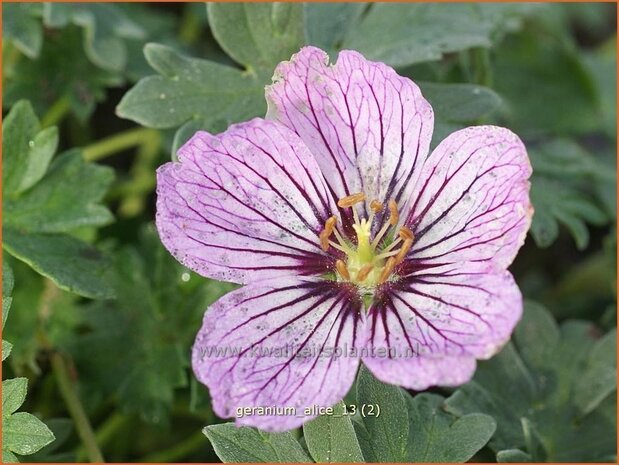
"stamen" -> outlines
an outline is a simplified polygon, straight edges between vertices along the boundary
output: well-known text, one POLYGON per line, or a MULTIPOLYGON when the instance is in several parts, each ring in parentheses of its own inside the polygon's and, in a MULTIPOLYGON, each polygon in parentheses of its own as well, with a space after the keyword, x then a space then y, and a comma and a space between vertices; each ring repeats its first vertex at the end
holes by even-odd
POLYGON ((393 271, 394 268, 396 264, 396 260, 394 257, 390 257, 387 261, 380 275, 378 280, 378 284, 382 284, 386 281, 393 271))
POLYGON ((335 236, 340 244, 344 247, 347 243, 343 236, 342 235, 336 227, 333 232, 334 232, 335 236))
POLYGON ((350 275, 347 268, 345 263, 341 260, 337 260, 336 263, 336 268, 338 272, 342 278, 348 281, 350 280, 350 275))
POLYGON ((373 213, 379 213, 383 208, 383 204, 381 204, 378 200, 374 199, 376 200, 372 200, 370 204, 370 209, 371 209, 373 213))
POLYGON ((403 241, 405 242, 404 243, 399 251, 398 255, 395 258, 396 262, 399 263, 403 260, 405 256, 411 248, 413 241, 412 239, 407 239, 403 241))
POLYGON ((399 237, 404 240, 408 239, 413 240, 414 240, 414 235, 412 231, 407 227, 406 226, 402 226, 399 231, 399 237))
POLYGON ((336 216, 332 216, 326 221, 324 229, 327 233, 329 237, 333 231, 335 226, 337 223, 337 218, 336 216))
POLYGON ((353 251, 349 248, 343 245, 338 244, 332 241, 329 241, 328 244, 338 250, 346 254, 353 253, 353 251))
POLYGON ((326 252, 329 247, 329 239, 334 230, 338 219, 334 216, 330 216, 325 223, 325 226, 323 230, 319 235, 319 238, 322 250, 326 252))
POLYGON ((341 208, 347 208, 351 207, 356 204, 365 200, 366 196, 363 192, 359 192, 342 198, 338 200, 337 205, 341 208))
POLYGON ((365 280, 374 267, 372 264, 365 264, 359 271, 356 278, 357 282, 361 282, 365 280))
POLYGON ((386 223, 385 223, 372 242, 372 247, 375 249, 384 235, 392 225, 388 222, 386 223))
POLYGON ((327 230, 326 229, 322 231, 321 231, 319 235, 320 245, 321 245, 321 249, 326 252, 329 248, 329 244, 330 244, 329 238, 330 234, 327 234, 327 230))
POLYGON ((397 224, 399 220, 399 214, 397 208, 397 204, 394 199, 390 199, 388 203, 388 206, 390 211, 389 224, 393 226, 397 224))

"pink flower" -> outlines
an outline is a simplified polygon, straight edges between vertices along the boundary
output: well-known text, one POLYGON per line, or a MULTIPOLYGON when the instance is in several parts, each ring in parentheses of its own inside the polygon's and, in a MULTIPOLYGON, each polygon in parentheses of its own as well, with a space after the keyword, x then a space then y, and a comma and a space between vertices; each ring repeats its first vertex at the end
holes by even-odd
POLYGON ((344 398, 362 361, 379 380, 419 391, 434 385, 455 386, 470 380, 478 360, 492 357, 508 339, 522 312, 522 297, 508 268, 524 240, 532 216, 528 180, 531 170, 526 150, 519 138, 507 129, 491 126, 472 127, 452 133, 428 156, 433 127, 433 110, 414 83, 384 64, 366 61, 357 51, 342 51, 333 66, 324 51, 308 46, 275 69, 274 83, 265 90, 269 108, 266 118, 237 124, 218 136, 199 131, 179 150, 179 163, 167 163, 158 170, 157 225, 162 242, 181 263, 204 276, 244 285, 223 297, 207 311, 193 349, 193 368, 198 379, 210 388, 214 411, 221 417, 237 417, 237 423, 279 432, 296 427, 316 415, 304 408, 331 405, 344 398))

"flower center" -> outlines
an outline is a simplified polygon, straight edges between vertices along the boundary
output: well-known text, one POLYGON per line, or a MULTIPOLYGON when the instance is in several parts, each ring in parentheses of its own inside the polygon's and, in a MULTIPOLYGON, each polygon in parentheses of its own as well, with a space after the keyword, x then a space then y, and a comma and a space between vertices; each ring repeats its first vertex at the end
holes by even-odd
POLYGON ((344 281, 353 283, 362 288, 370 290, 393 278, 395 267, 403 261, 413 242, 414 236, 410 229, 404 226, 397 229, 399 215, 396 202, 392 199, 388 201, 389 216, 377 233, 372 237, 373 222, 377 213, 383 211, 384 205, 376 200, 372 200, 369 205, 370 214, 368 218, 359 218, 355 206, 366 201, 365 193, 356 193, 343 198, 338 201, 338 206, 345 209, 352 208, 354 222, 352 226, 356 236, 356 241, 347 240, 337 228, 337 216, 332 216, 326 221, 325 226, 319 236, 322 248, 326 252, 332 247, 343 252, 346 256, 345 260, 338 259, 336 263, 337 277, 338 281, 344 281), (335 241, 330 239, 334 235, 335 241))

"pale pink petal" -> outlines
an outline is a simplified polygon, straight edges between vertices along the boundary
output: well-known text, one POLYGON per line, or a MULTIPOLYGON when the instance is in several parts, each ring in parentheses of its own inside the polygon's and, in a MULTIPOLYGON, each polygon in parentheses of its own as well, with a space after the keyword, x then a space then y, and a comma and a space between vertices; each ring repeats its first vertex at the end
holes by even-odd
POLYGON ((339 198, 360 191, 366 192, 369 200, 376 199, 383 202, 391 198, 398 200, 409 198, 412 175, 427 155, 433 128, 433 111, 428 102, 423 98, 417 85, 410 80, 400 76, 391 68, 382 63, 368 61, 356 51, 340 51, 336 64, 329 65, 327 53, 313 47, 305 47, 288 61, 280 64, 274 74, 274 84, 268 87, 266 93, 269 109, 267 116, 281 122, 299 134, 316 158, 335 196, 339 198))
POLYGON ((421 356, 417 357, 393 361, 382 357, 367 357, 362 361, 370 370, 376 378, 386 383, 394 384, 417 391, 422 391, 434 386, 453 387, 462 385, 471 380, 476 368, 476 359, 472 357, 452 357, 448 356, 440 357, 428 357, 421 356))
POLYGON ((452 385, 474 371, 474 359, 486 359, 497 353, 508 340, 522 313, 522 296, 510 273, 506 271, 492 268, 487 264, 470 263, 465 266, 446 265, 410 272, 409 276, 380 289, 368 314, 367 346, 370 355, 363 360, 373 372, 383 380, 417 389, 433 385, 452 385), (455 370, 458 365, 462 363, 460 372, 455 370))
POLYGON ((409 201, 409 212, 405 223, 410 227, 416 237, 408 257, 418 263, 432 264, 477 261, 490 261, 505 269, 512 261, 523 243, 530 224, 533 211, 529 198, 531 166, 524 146, 519 138, 508 129, 492 126, 469 127, 453 133, 444 140, 424 162, 409 201))
POLYGON ((316 413, 305 414, 304 409, 313 405, 328 407, 342 399, 353 383, 359 362, 358 352, 353 351, 364 339, 364 316, 361 302, 354 288, 349 285, 309 278, 282 278, 254 283, 226 295, 206 312, 202 326, 193 348, 192 361, 194 371, 198 379, 209 387, 215 413, 222 418, 237 417, 236 424, 254 426, 270 431, 284 431, 299 426, 314 417, 316 413), (248 414, 238 419, 237 409, 261 407, 295 408, 295 413, 265 414, 248 414))
POLYGON ((184 265, 205 276, 220 280, 242 283, 294 273, 306 274, 323 273, 332 259, 325 255, 320 248, 318 234, 335 207, 316 162, 304 144, 293 132, 276 122, 255 119, 250 122, 231 126, 226 132, 216 136, 199 131, 179 151, 179 162, 162 165, 157 174, 157 227, 162 241, 168 250, 184 265))

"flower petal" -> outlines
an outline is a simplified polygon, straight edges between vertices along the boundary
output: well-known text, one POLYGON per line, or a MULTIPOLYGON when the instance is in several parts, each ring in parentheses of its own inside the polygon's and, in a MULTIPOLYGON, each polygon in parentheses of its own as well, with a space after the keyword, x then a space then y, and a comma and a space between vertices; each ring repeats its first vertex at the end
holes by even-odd
POLYGON ((340 51, 336 64, 328 65, 328 54, 314 47, 305 47, 289 61, 280 63, 274 74, 274 84, 266 88, 266 95, 269 106, 267 116, 285 124, 300 136, 315 156, 335 197, 340 198, 362 190, 370 200, 374 199, 384 202, 391 198, 407 198, 406 191, 414 169, 427 155, 433 128, 433 110, 422 96, 418 87, 411 80, 397 75, 393 69, 382 63, 368 61, 355 51, 340 51))
POLYGON ((458 267, 444 266, 413 272, 409 277, 382 289, 368 313, 367 345, 370 357, 364 358, 364 363, 384 380, 417 389, 435 384, 451 385, 475 368, 472 359, 486 359, 497 353, 508 340, 522 313, 523 304, 520 292, 511 275, 508 271, 489 268, 487 264, 471 264, 466 270, 458 267), (456 366, 461 363, 461 371, 454 371, 456 366))
POLYGON ((474 261, 492 261, 504 269, 510 264, 523 243, 531 222, 533 210, 529 198, 531 166, 524 146, 519 138, 507 129, 490 126, 472 127, 455 132, 442 141, 424 163, 411 198, 406 223, 415 235, 415 242, 408 256, 421 263, 434 263, 474 261))
POLYGON ((241 283, 289 274, 293 271, 302 274, 324 273, 330 259, 321 251, 318 235, 325 221, 336 208, 329 194, 317 164, 301 140, 293 132, 276 122, 255 119, 250 122, 231 126, 225 133, 215 136, 199 131, 179 151, 179 163, 168 163, 159 169, 157 175, 157 227, 162 241, 168 250, 183 264, 204 276, 241 283))
POLYGON ((377 379, 387 383, 396 384, 411 390, 422 391, 434 386, 455 387, 466 383, 471 380, 476 368, 476 359, 472 357, 452 357, 448 356, 440 357, 429 357, 419 356, 404 360, 404 359, 394 361, 383 357, 364 358, 363 362, 377 379))
POLYGON ((353 383, 359 361, 357 354, 349 352, 365 339, 362 304, 353 288, 330 281, 320 281, 313 278, 281 278, 252 284, 226 295, 206 312, 202 326, 193 348, 193 368, 199 380, 210 388, 214 411, 222 418, 237 416, 237 424, 254 426, 271 431, 284 431, 298 426, 314 417, 315 413, 305 414, 304 409, 313 406, 328 407, 342 399, 353 383), (276 413, 251 411, 261 407, 294 408, 294 413, 282 411, 276 413), (241 417, 237 414, 238 409, 250 409, 241 417))

